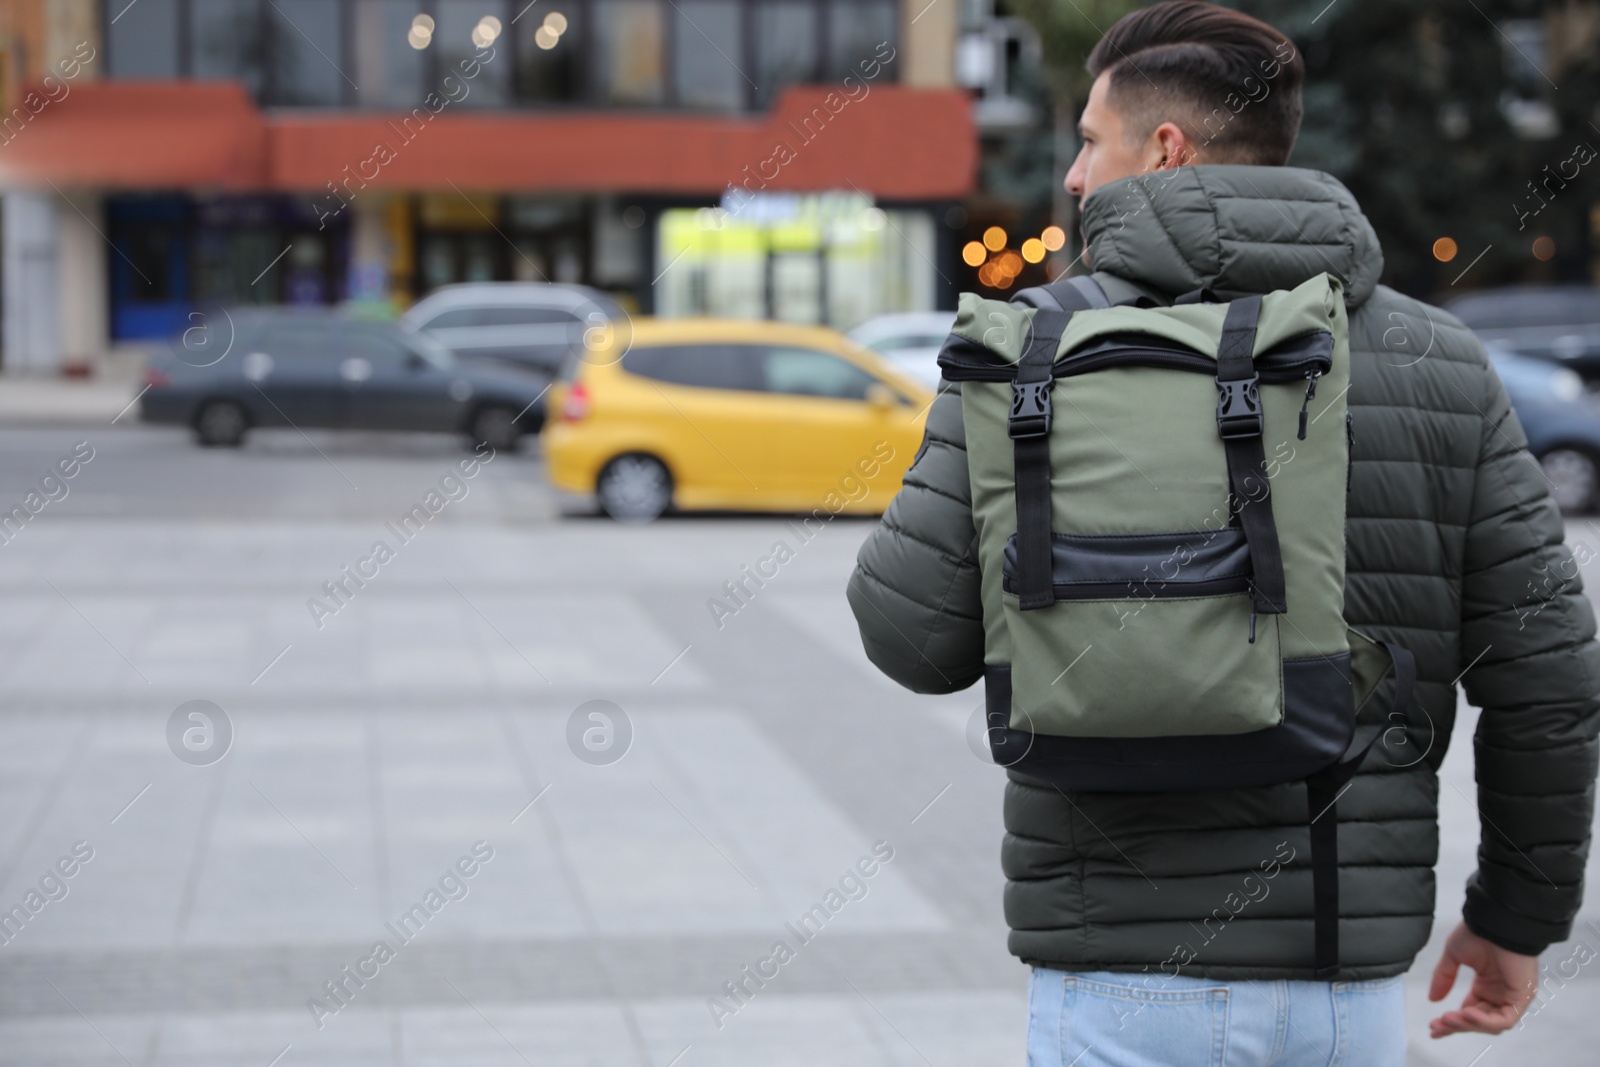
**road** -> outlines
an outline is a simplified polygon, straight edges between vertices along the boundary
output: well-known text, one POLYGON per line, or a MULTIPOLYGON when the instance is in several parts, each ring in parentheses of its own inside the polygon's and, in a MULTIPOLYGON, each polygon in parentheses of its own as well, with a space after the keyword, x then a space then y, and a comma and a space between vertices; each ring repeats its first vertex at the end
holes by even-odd
MULTIPOLYGON (((677 518, 636 529, 562 511, 532 450, 461 469, 467 451, 451 439, 263 432, 242 453, 200 451, 180 432, 98 425, 0 429, 0 511, 37 489, 50 500, 0 547, 1 619, 0 908, 34 897, 44 903, 0 948, 0 1065, 624 1065, 628 1066, 1021 1064, 1027 973, 1006 953, 998 859, 1002 776, 968 746, 979 693, 916 698, 878 677, 863 658, 841 590, 869 522, 841 518, 813 531, 785 518, 677 518), (794 556, 759 587, 745 571, 781 540, 794 556), (78 457, 71 480, 41 481, 67 457, 78 457)), ((1600 964, 1589 964, 1517 1035, 1428 1043, 1419 974, 1409 988, 1413 1065, 1592 1063, 1600 964)), ((1456 743, 1445 766, 1440 913, 1456 914, 1477 841, 1469 745, 1456 743)), ((1600 950, 1600 907, 1589 906, 1577 939, 1600 950)), ((1572 535, 1600 547, 1600 530, 1583 524, 1572 535)), ((1570 957, 1578 941, 1550 950, 1552 965, 1570 957)))

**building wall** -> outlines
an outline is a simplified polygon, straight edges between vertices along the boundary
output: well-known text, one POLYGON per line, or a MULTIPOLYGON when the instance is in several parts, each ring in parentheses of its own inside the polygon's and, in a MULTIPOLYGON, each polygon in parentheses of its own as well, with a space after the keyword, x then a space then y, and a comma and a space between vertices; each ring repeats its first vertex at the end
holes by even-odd
MULTIPOLYGON (((100 21, 95 0, 46 0, 44 13, 42 38, 43 52, 37 59, 33 76, 42 75, 45 70, 69 56, 73 55, 80 45, 87 43, 97 55, 103 52, 100 41, 100 21)), ((86 63, 80 78, 90 80, 98 79, 102 63, 86 63)))
POLYGON ((0 230, 3 234, 3 297, 5 312, 2 337, 6 372, 52 372, 60 366, 60 325, 58 253, 59 228, 56 198, 49 194, 11 192, 0 201, 0 230))
POLYGON ((959 2, 952 0, 901 0, 900 14, 901 42, 905 61, 900 71, 902 83, 912 87, 927 88, 946 88, 955 85, 954 63, 958 28, 959 2))
POLYGON ((91 220, 102 217, 101 198, 96 194, 75 193, 55 198, 57 249, 55 269, 59 317, 59 351, 49 363, 50 368, 81 370, 94 368, 107 344, 108 333, 107 244, 91 220))

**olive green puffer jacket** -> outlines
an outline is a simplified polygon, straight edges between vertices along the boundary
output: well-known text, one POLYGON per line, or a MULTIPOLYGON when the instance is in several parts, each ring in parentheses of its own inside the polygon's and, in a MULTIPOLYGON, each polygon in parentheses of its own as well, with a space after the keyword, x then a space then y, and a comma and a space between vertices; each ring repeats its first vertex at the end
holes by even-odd
MULTIPOLYGON (((1351 627, 1411 649, 1420 675, 1403 733, 1391 729, 1338 804, 1343 979, 1370 979, 1403 973, 1429 937, 1435 896, 1438 777, 1456 710, 1456 681, 1483 711, 1474 741, 1483 839, 1465 903, 1467 925, 1495 944, 1530 955, 1567 936, 1580 902, 1593 805, 1600 708, 1600 645, 1558 515, 1497 377, 1475 337, 1449 315, 1377 284, 1383 261, 1374 234, 1347 190, 1328 175, 1290 168, 1196 166, 1112 183, 1087 199, 1083 223, 1090 261, 1108 290, 1136 288, 1163 300, 1205 286, 1224 298, 1292 287, 1325 270, 1342 279, 1350 311, 1353 465, 1348 504, 1346 617, 1351 627)), ((1178 794, 1067 794, 1012 773, 1005 796, 1003 860, 1011 951, 1025 961, 1070 970, 1157 970, 1218 978, 1311 978, 1312 926, 1310 855, 1304 785, 1178 794)), ((949 385, 930 411, 925 444, 882 523, 865 542, 848 590, 867 653, 888 676, 918 692, 950 692, 971 685, 983 675, 984 638, 960 399, 949 385)))

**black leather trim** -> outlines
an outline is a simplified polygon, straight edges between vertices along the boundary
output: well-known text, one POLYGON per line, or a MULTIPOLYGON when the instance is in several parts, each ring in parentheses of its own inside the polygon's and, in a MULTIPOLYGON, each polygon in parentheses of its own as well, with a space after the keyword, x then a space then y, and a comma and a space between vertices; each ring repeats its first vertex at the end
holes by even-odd
MULTIPOLYGON (((1154 599, 1206 596, 1247 591, 1252 571, 1248 544, 1242 528, 1226 527, 1213 531, 1206 530, 1172 533, 1115 535, 1078 535, 1055 533, 1051 535, 1052 580, 1055 600, 1154 599)), ((1002 567, 1002 585, 1005 592, 1016 593, 1016 535, 1006 542, 1002 567)))
POLYGON ((1009 664, 985 667, 985 698, 989 741, 994 760, 1022 778, 1076 791, 1155 792, 1263 786, 1303 779, 1335 763, 1345 752, 1355 731, 1355 713, 1350 656, 1344 655, 1283 662, 1285 716, 1278 726, 1243 734, 1124 739, 1065 737, 1011 729, 1011 684, 1009 664))

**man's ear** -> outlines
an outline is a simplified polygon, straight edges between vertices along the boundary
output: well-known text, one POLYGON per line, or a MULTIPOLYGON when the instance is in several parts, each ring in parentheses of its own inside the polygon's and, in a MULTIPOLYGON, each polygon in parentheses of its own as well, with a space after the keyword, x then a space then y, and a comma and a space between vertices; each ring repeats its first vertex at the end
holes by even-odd
POLYGON ((1198 150, 1179 126, 1171 122, 1164 122, 1152 132, 1150 140, 1150 155, 1154 158, 1150 168, 1158 171, 1198 162, 1198 150))

